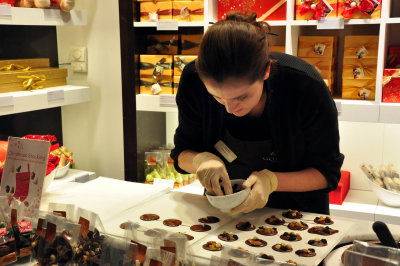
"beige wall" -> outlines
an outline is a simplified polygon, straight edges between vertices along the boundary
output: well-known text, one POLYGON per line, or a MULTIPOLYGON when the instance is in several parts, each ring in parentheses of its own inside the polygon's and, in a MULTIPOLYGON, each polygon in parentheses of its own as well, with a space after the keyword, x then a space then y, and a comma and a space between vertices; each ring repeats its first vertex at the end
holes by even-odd
POLYGON ((87 26, 70 27, 66 26, 57 28, 59 59, 60 64, 68 62, 69 51, 72 46, 86 46, 88 51, 88 74, 69 72, 68 83, 81 85, 88 84, 91 89, 91 102, 69 106, 62 108, 63 129, 64 145, 74 152, 74 158, 77 169, 95 171, 97 175, 124 179, 123 144, 122 100, 119 19, 118 0, 77 0, 76 10, 86 10, 88 21, 87 26))

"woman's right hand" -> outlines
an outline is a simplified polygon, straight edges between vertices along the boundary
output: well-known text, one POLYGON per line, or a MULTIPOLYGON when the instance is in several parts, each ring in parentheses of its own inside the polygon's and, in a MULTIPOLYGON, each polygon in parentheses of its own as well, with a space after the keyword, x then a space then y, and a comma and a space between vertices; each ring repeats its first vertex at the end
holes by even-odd
POLYGON ((196 175, 203 187, 205 187, 209 194, 213 194, 219 196, 223 196, 224 194, 221 189, 221 185, 224 187, 225 195, 232 194, 232 188, 230 180, 225 166, 223 161, 217 156, 211 153, 207 152, 203 152, 196 155, 193 159, 193 163, 196 169, 196 175))

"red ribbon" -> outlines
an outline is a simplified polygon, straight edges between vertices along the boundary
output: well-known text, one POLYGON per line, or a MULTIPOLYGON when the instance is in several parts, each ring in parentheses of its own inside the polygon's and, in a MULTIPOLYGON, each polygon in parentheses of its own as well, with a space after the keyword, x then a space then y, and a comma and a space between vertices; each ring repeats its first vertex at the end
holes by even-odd
MULTIPOLYGON (((204 15, 204 8, 194 9, 196 10, 192 10, 188 8, 187 7, 187 12, 188 10, 189 14, 200 15, 204 15)), ((181 9, 174 9, 173 8, 172 13, 173 16, 177 16, 181 14, 181 9)))
POLYGON ((143 17, 149 16, 150 13, 157 13, 159 15, 168 15, 172 14, 172 9, 161 10, 160 12, 159 8, 156 12, 140 12, 140 16, 143 17))
MULTIPOLYGON (((300 11, 300 15, 302 16, 308 13, 309 12, 313 12, 312 20, 318 20, 322 17, 323 13, 323 8, 322 4, 318 4, 313 10, 311 7, 311 5, 302 5, 300 11)), ((320 3, 322 3, 321 1, 320 3)))
POLYGON ((361 2, 357 5, 353 7, 351 7, 347 9, 342 12, 342 16, 347 19, 352 17, 357 10, 359 10, 362 14, 366 15, 370 15, 373 10, 374 12, 375 6, 372 0, 361 0, 361 2))

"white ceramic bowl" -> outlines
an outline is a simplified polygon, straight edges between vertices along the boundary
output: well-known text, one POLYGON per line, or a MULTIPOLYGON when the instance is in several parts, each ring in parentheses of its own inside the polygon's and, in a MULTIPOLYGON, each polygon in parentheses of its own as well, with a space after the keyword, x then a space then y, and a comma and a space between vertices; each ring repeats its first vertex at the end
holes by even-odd
POLYGON ((45 192, 46 192, 50 184, 53 180, 56 174, 57 170, 57 168, 55 169, 47 175, 44 178, 43 182, 43 186, 42 191, 45 192))
POLYGON ((57 167, 56 170, 57 170, 55 176, 55 178, 59 178, 62 177, 67 174, 69 168, 71 164, 71 163, 69 160, 68 163, 63 167, 57 167))
MULTIPOLYGON (((209 195, 206 192, 206 196, 210 204, 224 213, 229 213, 231 209, 236 207, 240 205, 248 196, 250 192, 250 188, 247 188, 236 193, 228 195, 223 196, 219 196, 209 195)), ((241 185, 245 180, 241 179, 237 179, 235 180, 231 180, 232 187, 235 183, 241 185)))
POLYGON ((379 199, 385 204, 392 207, 400 207, 400 194, 398 193, 393 192, 381 187, 380 186, 376 184, 368 178, 367 178, 370 185, 373 190, 379 199))

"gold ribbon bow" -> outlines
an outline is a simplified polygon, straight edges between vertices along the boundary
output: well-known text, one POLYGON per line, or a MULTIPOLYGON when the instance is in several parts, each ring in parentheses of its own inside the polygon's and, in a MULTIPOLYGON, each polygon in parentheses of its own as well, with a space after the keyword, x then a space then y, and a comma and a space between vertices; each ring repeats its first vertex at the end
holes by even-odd
POLYGON ((17 78, 25 79, 22 84, 25 90, 33 90, 42 89, 43 87, 43 85, 42 85, 46 80, 46 76, 41 74, 37 74, 39 75, 21 76, 17 76, 17 78))
POLYGON ((24 71, 28 71, 32 68, 30 66, 26 67, 16 64, 8 64, 10 65, 6 65, 2 67, 0 67, 0 71, 8 71, 19 70, 24 71))
POLYGON ((385 76, 384 75, 383 80, 382 82, 384 87, 387 83, 389 83, 393 77, 400 77, 400 69, 398 70, 397 70, 390 76, 385 76))

